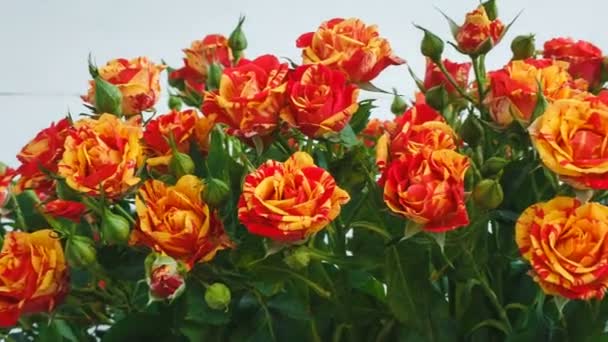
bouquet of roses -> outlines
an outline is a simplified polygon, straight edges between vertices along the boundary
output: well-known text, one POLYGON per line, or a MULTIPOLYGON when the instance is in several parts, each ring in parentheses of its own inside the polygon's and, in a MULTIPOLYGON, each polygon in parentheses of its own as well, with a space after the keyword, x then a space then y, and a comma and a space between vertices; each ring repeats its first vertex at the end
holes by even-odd
POLYGON ((19 167, 2 167, 0 174, 1 234, 0 271, 0 333, 6 341, 358 341, 597 341, 607 340, 608 302, 602 300, 608 286, 608 144, 608 93, 603 88, 608 72, 601 50, 588 42, 556 37, 537 50, 533 35, 515 37, 511 44, 514 57, 498 70, 486 71, 485 58, 510 29, 499 18, 494 0, 489 0, 467 14, 462 25, 446 16, 453 33, 451 45, 463 55, 463 63, 443 59, 444 40, 423 27, 420 50, 427 63, 423 81, 409 70, 419 90, 409 104, 395 91, 389 120, 370 119, 375 100, 362 98, 363 91, 385 93, 370 82, 386 68, 404 64, 376 28, 356 18, 328 20, 294 42, 302 51, 301 61, 284 60, 273 55, 248 56, 243 17, 229 36, 211 33, 184 50, 183 66, 177 69, 142 58, 112 60, 100 68, 89 58, 90 84, 84 99, 88 112, 65 117, 39 132, 18 154, 19 167), (160 74, 168 72, 170 112, 160 114, 153 109, 161 93, 160 74))

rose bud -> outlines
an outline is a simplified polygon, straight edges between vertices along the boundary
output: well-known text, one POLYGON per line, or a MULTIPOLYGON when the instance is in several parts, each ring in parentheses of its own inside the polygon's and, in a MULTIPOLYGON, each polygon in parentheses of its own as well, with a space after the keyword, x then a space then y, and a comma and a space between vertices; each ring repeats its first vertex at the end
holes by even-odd
POLYGON ((283 260, 289 267, 295 270, 299 270, 307 267, 309 263, 311 258, 309 249, 305 246, 301 246, 294 249, 287 254, 283 260))
POLYGON ((219 64, 214 62, 209 65, 207 75, 206 85, 206 89, 209 91, 217 90, 219 87, 220 82, 222 73, 222 69, 220 65, 219 64))
POLYGON ((430 106, 439 111, 443 110, 447 106, 449 102, 448 93, 443 85, 440 85, 429 89, 428 88, 425 94, 425 102, 430 106))
POLYGON ((403 98, 396 93, 396 90, 394 90, 394 95, 393 100, 391 104, 390 111, 395 115, 400 115, 404 113, 407 108, 407 105, 403 98))
POLYGON ((437 36, 431 32, 421 27, 416 26, 425 33, 424 34, 420 47, 421 54, 427 57, 431 60, 436 63, 440 63, 442 54, 444 49, 444 42, 437 36))
POLYGON ((481 169, 482 174, 486 176, 489 176, 498 174, 509 162, 509 161, 501 157, 492 157, 487 160, 486 160, 481 169))
POLYGON ((94 104, 97 113, 109 113, 118 116, 122 116, 122 95, 118 87, 112 84, 98 76, 94 78, 95 91, 94 104))
POLYGON ((184 277, 186 273, 185 268, 174 259, 168 256, 154 253, 148 256, 145 261, 146 275, 146 280, 150 289, 149 294, 151 302, 167 300, 172 301, 180 296, 184 292, 186 285, 184 277))
POLYGON ((188 155, 182 152, 174 151, 171 159, 169 164, 169 168, 172 173, 178 178, 180 178, 185 175, 193 174, 195 170, 195 166, 192 158, 188 155))
POLYGON ((107 244, 124 244, 128 241, 130 230, 130 225, 127 219, 120 215, 112 213, 109 209, 105 209, 101 218, 101 231, 102 237, 107 244))
POLYGON ((502 37, 505 28, 502 22, 498 19, 489 17, 485 6, 481 5, 479 7, 466 15, 464 24, 458 28, 455 37, 458 47, 461 51, 467 54, 474 55, 486 53, 499 42, 502 37))
POLYGON ((239 21, 236 27, 232 32, 229 37, 228 42, 230 47, 236 55, 240 55, 239 53, 247 48, 248 44, 246 37, 242 29, 242 25, 244 24, 245 18, 244 16, 239 18, 239 21))
POLYGON ((535 39, 534 35, 530 34, 531 35, 521 35, 514 38, 511 44, 511 50, 513 54, 512 60, 523 60, 529 58, 534 57, 536 53, 535 43, 535 39))
POLYGON ((170 96, 168 102, 168 106, 171 110, 180 111, 181 108, 183 103, 182 104, 182 100, 177 96, 170 96))
POLYGON ((214 283, 207 288, 205 292, 204 297, 206 302, 209 307, 215 310, 226 310, 231 300, 231 293, 229 288, 225 285, 221 283, 214 283))
POLYGON ((503 191, 501 186, 499 182, 495 180, 489 179, 484 179, 479 182, 475 187, 472 194, 475 204, 480 207, 486 209, 495 209, 502 203, 503 199, 503 191))
POLYGON ((219 179, 215 178, 210 178, 206 180, 205 187, 203 191, 203 197, 204 201, 212 207, 216 208, 225 202, 230 195, 230 189, 226 183, 219 179))
POLYGON ((96 262, 97 258, 96 251, 93 240, 85 236, 73 235, 67 240, 65 250, 66 258, 69 265, 74 268, 84 268, 91 265, 96 262))

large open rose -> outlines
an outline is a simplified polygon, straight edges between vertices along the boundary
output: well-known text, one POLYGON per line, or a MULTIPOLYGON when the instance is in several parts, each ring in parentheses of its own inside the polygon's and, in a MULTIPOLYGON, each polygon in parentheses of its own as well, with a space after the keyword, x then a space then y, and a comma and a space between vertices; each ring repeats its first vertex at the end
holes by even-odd
POLYGON ((18 232, 8 232, 5 237, 2 249, 0 253, 0 327, 9 327, 16 324, 21 314, 26 313, 50 312, 61 302, 69 290, 68 271, 61 244, 52 230, 44 229, 32 233, 18 232))
POLYGON ((340 18, 335 18, 322 23, 316 31, 303 34, 297 39, 296 44, 298 48, 303 48, 302 55, 304 64, 322 64, 334 69, 343 71, 352 82, 366 82, 371 80, 387 67, 391 65, 398 65, 406 62, 394 55, 388 41, 380 36, 375 25, 367 25, 359 19, 355 18, 344 19, 340 18))
POLYGON ((230 133, 248 138, 258 135, 263 136, 271 133, 278 127, 279 113, 285 104, 285 96, 288 68, 287 63, 280 63, 276 57, 271 55, 265 55, 252 60, 241 59, 236 67, 224 69, 218 90, 210 92, 205 92, 202 108, 203 113, 207 116, 216 115, 216 122, 228 124, 230 133))
POLYGON ((378 139, 376 149, 376 162, 381 172, 391 160, 396 159, 406 154, 411 155, 423 152, 444 149, 455 150, 457 138, 455 133, 452 128, 448 125, 440 114, 431 107, 425 104, 418 104, 406 111, 403 115, 396 118, 394 124, 386 128, 386 132, 378 139))
POLYGON ((223 225, 216 212, 211 209, 202 199, 201 194, 204 188, 202 181, 193 175, 187 175, 180 178, 175 186, 170 186, 158 180, 150 180, 144 183, 140 189, 136 198, 136 209, 138 217, 138 223, 131 236, 130 244, 142 244, 182 261, 191 267, 198 262, 205 262, 211 260, 219 250, 229 248, 233 245, 224 230, 223 225))
POLYGON ((337 133, 344 128, 358 108, 357 98, 359 91, 355 85, 347 83, 345 76, 342 72, 328 68, 320 64, 299 66, 294 72, 288 83, 288 104, 283 112, 282 117, 292 125, 297 127, 306 135, 310 137, 320 137, 328 133, 337 133))
POLYGON ((140 142, 142 135, 141 127, 135 122, 125 122, 111 114, 102 114, 98 120, 88 118, 82 119, 74 123, 65 142, 65 150, 58 167, 58 174, 65 178, 68 185, 75 190, 89 194, 98 195, 102 193, 109 197, 115 197, 124 193, 141 180, 136 175, 137 169, 143 165, 143 149, 140 142))
POLYGON ((238 206, 239 219, 251 233, 283 241, 292 241, 301 240, 322 229, 339 215, 342 205, 349 201, 349 195, 336 185, 334 178, 325 170, 315 165, 311 156, 303 152, 297 152, 283 163, 272 160, 266 162, 254 172, 246 176, 238 206))
POLYGON ((536 120, 529 128, 532 141, 546 167, 562 177, 565 181, 578 188, 608 189, 608 109, 595 98, 591 97, 583 100, 573 99, 558 100, 549 105, 545 113, 536 120))
MULTIPOLYGON (((102 79, 118 87, 122 95, 122 113, 126 115, 138 114, 145 110, 152 108, 158 100, 160 95, 160 72, 166 67, 154 64, 145 57, 138 57, 130 60, 121 58, 109 61, 106 65, 98 69, 99 75, 102 79)), ((84 101, 93 104, 95 103, 95 82, 90 80, 90 87, 87 95, 82 97, 84 101)))
POLYGON ((530 262, 534 279, 548 295, 559 295, 571 299, 581 299, 602 298, 608 286, 608 207, 595 203, 581 204, 577 199, 566 197, 558 197, 546 202, 534 204, 525 210, 517 221, 515 229, 517 244, 523 257, 530 262))

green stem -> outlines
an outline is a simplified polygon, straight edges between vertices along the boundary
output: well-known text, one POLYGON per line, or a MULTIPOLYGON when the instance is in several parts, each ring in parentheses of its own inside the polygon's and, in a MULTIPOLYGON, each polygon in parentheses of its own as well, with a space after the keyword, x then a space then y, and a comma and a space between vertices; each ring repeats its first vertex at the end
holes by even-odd
POLYGON ((439 61, 438 65, 440 69, 448 81, 458 92, 461 96, 473 104, 477 106, 477 102, 470 96, 466 93, 466 91, 459 86, 452 76, 447 70, 443 61, 439 61))
POLYGON ((119 205, 115 205, 115 209, 116 207, 121 214, 132 224, 136 224, 136 222, 135 220, 130 213, 127 212, 123 207, 119 205))
POLYGON ((268 328, 273 341, 276 341, 276 338, 272 322, 272 318, 268 309, 262 297, 258 291, 254 290, 252 290, 252 291, 259 303, 263 310, 266 317, 267 323, 268 328))
POLYGON ((367 222, 355 222, 350 225, 352 229, 353 228, 361 228, 366 229, 379 235, 383 237, 384 239, 389 240, 393 237, 387 232, 381 228, 371 223, 367 222))
POLYGON ((15 194, 11 194, 11 201, 13 202, 13 206, 15 211, 15 224, 17 229, 25 230, 26 228, 25 217, 24 219, 23 213, 16 197, 15 194))
POLYGON ((330 298, 332 293, 323 288, 319 285, 311 280, 293 271, 286 269, 276 267, 268 266, 259 266, 258 268, 276 272, 288 274, 293 277, 296 278, 304 283, 317 293, 320 296, 326 298, 330 298))

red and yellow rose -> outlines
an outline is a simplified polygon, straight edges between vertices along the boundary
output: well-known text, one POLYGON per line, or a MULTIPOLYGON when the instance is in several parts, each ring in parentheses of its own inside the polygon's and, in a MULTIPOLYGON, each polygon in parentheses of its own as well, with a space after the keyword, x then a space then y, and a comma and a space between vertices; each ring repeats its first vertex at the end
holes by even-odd
POLYGON ((531 139, 545 166, 560 176, 565 181, 578 188, 608 189, 608 108, 592 97, 583 100, 573 99, 558 100, 549 105, 544 114, 537 119, 529 128, 531 139))
POLYGON ((372 148, 376 146, 377 141, 384 133, 388 131, 388 127, 394 126, 394 122, 390 121, 383 121, 377 118, 373 118, 369 120, 365 128, 359 133, 358 138, 363 141, 366 146, 372 148))
POLYGON ((140 189, 136 198, 136 208, 138 219, 138 223, 131 236, 130 244, 142 244, 186 263, 191 268, 196 262, 206 262, 214 258, 215 254, 220 250, 231 248, 233 244, 225 232, 217 212, 211 209, 202 199, 201 195, 204 188, 203 182, 198 178, 192 175, 187 175, 180 178, 174 187, 157 180, 150 180, 145 182, 140 189))
POLYGON ((406 62, 394 54, 388 41, 380 36, 375 25, 367 25, 359 19, 355 18, 344 19, 340 18, 335 18, 322 23, 316 31, 303 34, 297 39, 296 44, 298 48, 303 48, 302 55, 304 64, 322 64, 330 68, 343 71, 351 82, 366 82, 371 80, 387 67, 391 65, 399 65, 406 62))
POLYGON ((140 141, 142 134, 140 125, 133 121, 125 122, 110 114, 102 114, 99 119, 85 118, 74 123, 65 141, 65 150, 58 167, 58 174, 66 180, 68 186, 80 192, 96 195, 103 193, 110 198, 116 197, 123 194, 140 181, 136 173, 143 163, 143 149, 140 141))
POLYGON ((62 247, 53 230, 45 229, 31 233, 19 232, 8 232, 5 237, 2 249, 0 253, 0 327, 10 327, 15 325, 22 314, 28 313, 49 312, 62 302, 69 289, 68 270, 62 247))
POLYGON ((431 232, 443 232, 467 225, 469 221, 464 198, 464 179, 465 173, 469 166, 468 158, 447 148, 426 153, 418 153, 405 155, 391 162, 381 179, 380 184, 384 189, 384 201, 390 210, 422 226, 423 230, 431 232))
POLYGON ((250 233, 281 241, 295 241, 304 239, 321 230, 339 215, 342 205, 349 201, 349 195, 336 185, 334 178, 325 170, 315 165, 311 156, 303 152, 296 152, 284 163, 272 160, 266 162, 254 172, 246 176, 238 206, 238 214, 240 222, 244 224, 250 233))
POLYGON ((394 124, 387 128, 387 132, 378 139, 376 147, 376 162, 381 172, 390 161, 405 155, 411 155, 419 153, 426 153, 430 151, 444 149, 455 150, 457 146, 457 137, 452 128, 448 125, 440 114, 431 107, 425 104, 417 104, 406 111, 403 115, 396 118, 394 124))
POLYGON ((503 127, 512 123, 514 119, 524 123, 529 123, 538 99, 539 84, 545 98, 549 101, 571 97, 578 91, 567 71, 568 63, 546 59, 528 59, 512 61, 502 69, 489 73, 489 93, 485 101, 495 122, 503 127))
POLYGON ((348 83, 344 73, 329 68, 321 64, 300 66, 292 73, 287 88, 288 104, 282 112, 282 118, 293 126, 297 127, 307 136, 317 138, 330 133, 337 133, 344 128, 358 108, 357 98, 359 93, 358 88, 353 84, 348 83))
MULTIPOLYGON (((122 58, 109 61, 106 65, 98 69, 99 75, 102 79, 116 86, 122 94, 122 113, 126 115, 131 115, 138 114, 153 107, 158 100, 160 95, 160 82, 159 84, 160 72, 166 68, 162 65, 157 65, 150 61, 145 57, 138 57, 130 60, 122 58)), ((94 105, 95 101, 95 82, 90 80, 90 87, 87 95, 82 97, 84 101, 94 105)))
POLYGON ((568 197, 557 197, 549 201, 532 205, 523 212, 515 226, 516 241, 522 255, 532 266, 531 274, 544 292, 550 295, 558 295, 571 299, 602 299, 608 286, 608 207, 597 203, 589 203, 581 204, 577 199, 568 197))
POLYGON ((186 57, 183 60, 185 66, 172 72, 169 76, 169 80, 182 80, 186 89, 202 96, 205 89, 205 83, 207 79, 209 65, 216 63, 224 67, 230 67, 234 59, 232 52, 228 43, 228 39, 224 36, 219 34, 211 34, 206 36, 201 40, 196 40, 192 42, 190 47, 183 50, 186 57))
POLYGON ((17 156, 17 159, 22 163, 17 170, 20 177, 16 185, 16 191, 19 192, 27 189, 31 189, 35 190, 39 197, 44 198, 51 196, 55 193, 55 181, 49 177, 48 173, 58 173, 57 163, 61 159, 64 149, 64 143, 69 131, 70 123, 67 118, 56 123, 52 123, 49 127, 42 130, 29 142, 24 146, 17 156))
POLYGON ((190 142, 195 130, 195 126, 198 120, 197 110, 189 109, 189 110, 179 111, 174 110, 166 114, 161 115, 150 121, 146 126, 143 136, 143 140, 147 148, 147 156, 148 154, 147 164, 151 166, 168 165, 172 156, 172 150, 168 140, 172 138, 178 151, 184 153, 189 153, 190 142))
MULTIPOLYGON (((423 84, 427 90, 431 88, 443 85, 447 92, 452 95, 457 95, 458 93, 454 87, 440 69, 434 62, 427 58, 425 76, 423 84)), ((447 59, 446 58, 443 62, 447 71, 452 77, 456 83, 461 88, 466 89, 468 85, 469 74, 472 64, 470 63, 461 63, 453 62, 447 59)))
POLYGON ((501 39, 505 28, 503 23, 498 19, 490 20, 484 6, 480 5, 478 8, 466 14, 465 21, 463 25, 457 30, 455 37, 458 47, 463 52, 471 54, 480 52, 485 44, 489 44, 489 47, 495 46, 501 39))
POLYGON ((57 199, 44 203, 42 206, 42 211, 46 214, 54 217, 58 217, 65 218, 71 220, 75 222, 80 222, 82 215, 86 212, 87 208, 83 203, 73 201, 58 199, 57 199))
POLYGON ((591 86, 596 86, 600 83, 603 59, 601 50, 596 46, 589 42, 581 40, 575 41, 569 38, 555 38, 548 41, 544 44, 543 57, 564 61, 569 63, 569 71, 573 78, 582 78, 591 86))
POLYGON ((12 182, 16 174, 15 170, 4 165, 0 163, 0 209, 4 207, 8 203, 12 188, 12 182))
POLYGON ((202 108, 203 113, 207 116, 216 115, 216 122, 223 123, 229 126, 229 133, 247 138, 267 135, 273 132, 278 126, 279 114, 285 104, 288 67, 287 63, 280 63, 276 57, 271 55, 265 55, 252 60, 241 59, 235 67, 224 69, 218 90, 210 92, 205 92, 202 108))

